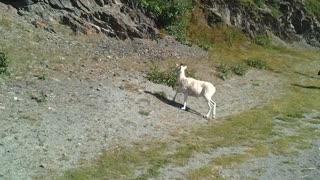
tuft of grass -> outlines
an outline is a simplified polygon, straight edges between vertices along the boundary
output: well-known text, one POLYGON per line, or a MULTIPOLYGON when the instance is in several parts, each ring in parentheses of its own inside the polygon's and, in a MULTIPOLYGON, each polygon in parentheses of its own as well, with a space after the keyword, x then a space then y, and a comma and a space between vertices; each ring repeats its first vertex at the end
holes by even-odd
POLYGON ((222 63, 216 67, 217 72, 216 76, 223 80, 226 80, 229 76, 230 78, 231 72, 230 67, 223 63, 222 63))
POLYGON ((270 69, 265 61, 255 58, 250 59, 246 60, 246 64, 251 67, 261 70, 265 70, 270 69))
POLYGON ((218 165, 224 167, 229 167, 236 164, 246 161, 249 157, 249 155, 247 154, 238 154, 234 155, 230 155, 222 156, 217 158, 212 161, 215 165, 218 165))
POLYGON ((264 144, 260 143, 261 144, 256 144, 254 147, 247 151, 250 154, 255 156, 256 157, 264 157, 268 155, 271 151, 271 149, 268 144, 264 144))
POLYGON ((150 114, 150 112, 148 111, 142 110, 141 109, 138 113, 143 116, 149 116, 150 114))
POLYGON ((241 76, 245 75, 248 69, 247 65, 243 63, 238 63, 240 64, 237 64, 233 67, 232 68, 233 73, 239 76, 241 76))
POLYGON ((177 148, 175 153, 170 157, 171 159, 171 163, 179 165, 185 165, 188 161, 188 159, 192 156, 193 152, 197 150, 197 149, 201 149, 197 146, 197 144, 193 142, 192 144, 188 144, 181 146, 177 148))
POLYGON ((8 70, 7 70, 9 62, 8 63, 8 59, 6 55, 4 54, 6 53, 0 52, 0 74, 8 74, 8 70))

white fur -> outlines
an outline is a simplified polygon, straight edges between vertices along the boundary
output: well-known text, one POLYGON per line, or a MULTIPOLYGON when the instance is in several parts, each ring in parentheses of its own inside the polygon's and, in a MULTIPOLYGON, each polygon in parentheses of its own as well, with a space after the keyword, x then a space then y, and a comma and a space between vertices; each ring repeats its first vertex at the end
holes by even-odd
POLYGON ((185 69, 187 69, 187 66, 183 65, 178 66, 177 64, 176 74, 177 76, 177 80, 179 84, 179 89, 176 93, 173 99, 174 102, 179 90, 184 94, 184 106, 180 109, 185 110, 186 110, 186 104, 187 98, 188 96, 192 96, 196 97, 203 96, 207 102, 209 107, 209 111, 208 112, 204 117, 209 118, 209 116, 212 110, 212 118, 215 118, 216 108, 216 103, 211 99, 214 94, 216 90, 216 88, 209 82, 202 81, 191 78, 186 77, 185 74, 185 69))

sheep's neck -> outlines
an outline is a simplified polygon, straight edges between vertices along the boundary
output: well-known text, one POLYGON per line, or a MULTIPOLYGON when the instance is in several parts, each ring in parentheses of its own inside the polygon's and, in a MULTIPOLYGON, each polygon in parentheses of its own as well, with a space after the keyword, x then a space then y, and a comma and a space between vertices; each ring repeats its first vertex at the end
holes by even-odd
POLYGON ((186 78, 184 70, 183 72, 182 70, 178 76, 179 81, 180 80, 186 78))

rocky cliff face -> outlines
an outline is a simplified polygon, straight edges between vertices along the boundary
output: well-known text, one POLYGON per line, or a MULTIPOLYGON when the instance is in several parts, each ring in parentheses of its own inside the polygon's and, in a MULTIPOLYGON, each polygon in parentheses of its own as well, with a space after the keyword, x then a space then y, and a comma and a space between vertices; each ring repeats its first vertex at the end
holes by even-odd
POLYGON ((139 38, 149 38, 157 33, 154 23, 151 19, 146 17, 142 12, 135 8, 136 9, 131 8, 127 0, 119 1, 121 0, 7 0, 2 2, 13 5, 21 15, 24 15, 30 17, 32 22, 36 25, 42 24, 47 26, 51 23, 58 22, 70 26, 73 31, 82 33, 101 32, 106 34, 112 37, 116 37, 120 39, 125 39, 134 37, 139 38))
POLYGON ((259 8, 254 8, 247 4, 240 3, 240 0, 202 0, 203 8, 207 15, 207 21, 210 26, 219 23, 238 27, 251 37, 254 37, 258 34, 266 34, 268 30, 283 39, 289 41, 294 41, 304 39, 309 44, 320 47, 320 26, 319 19, 307 15, 306 7, 303 0, 285 0, 279 1, 278 7, 266 6, 259 8), (279 12, 277 15, 273 14, 271 7, 279 12))
MULTIPOLYGON (((155 20, 145 15, 142 11, 135 7, 135 0, 0 0, 2 2, 12 5, 17 8, 20 14, 30 17, 32 22, 37 26, 42 24, 46 25, 56 21, 62 23, 71 27, 73 31, 82 33, 101 32, 109 36, 116 37, 120 39, 135 38, 151 38, 158 33, 155 23, 155 20)), ((212 26, 216 24, 225 24, 229 26, 235 26, 243 30, 249 37, 253 38, 259 34, 265 34, 269 31, 284 40, 289 41, 305 40, 308 44, 320 47, 320 26, 319 19, 308 15, 304 0, 279 0, 281 1, 266 0, 264 6, 260 7, 254 6, 240 2, 240 0, 198 0, 201 6, 206 15, 208 25, 212 26), (273 8, 274 2, 279 2, 273 8), (272 11, 276 10, 276 14, 272 11)), ((54 31, 54 29, 47 29, 54 31)))

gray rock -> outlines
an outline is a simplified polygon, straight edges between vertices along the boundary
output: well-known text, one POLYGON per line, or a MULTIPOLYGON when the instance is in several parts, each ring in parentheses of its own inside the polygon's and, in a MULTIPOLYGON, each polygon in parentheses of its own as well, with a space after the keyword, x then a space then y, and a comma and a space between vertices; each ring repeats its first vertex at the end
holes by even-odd
POLYGON ((107 34, 106 35, 120 39, 137 38, 152 38, 157 32, 155 23, 136 8, 132 8, 125 2, 120 2, 113 0, 94 0, 96 1, 82 0, 25 0, 21 1, 6 1, 7 4, 10 4, 19 9, 19 14, 29 16, 29 19, 33 19, 39 21, 43 21, 49 23, 46 19, 55 19, 60 22, 71 27, 74 32, 88 34, 94 32, 107 34))

